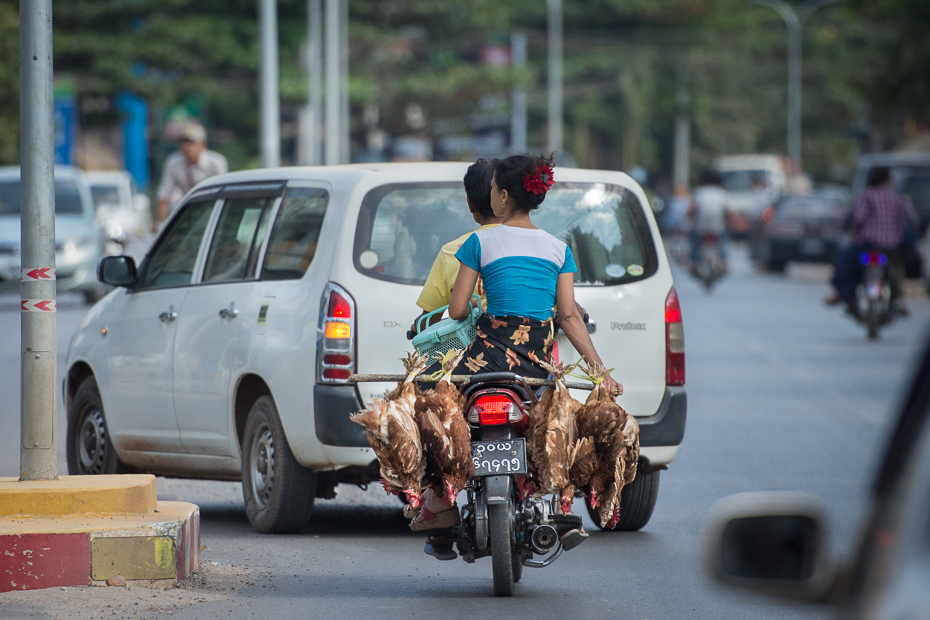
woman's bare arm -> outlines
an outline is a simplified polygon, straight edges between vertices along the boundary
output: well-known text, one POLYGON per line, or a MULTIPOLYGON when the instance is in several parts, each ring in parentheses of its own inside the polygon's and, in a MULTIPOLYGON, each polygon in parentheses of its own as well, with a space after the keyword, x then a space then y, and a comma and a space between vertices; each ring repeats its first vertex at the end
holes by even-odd
POLYGON ((470 312, 470 303, 471 297, 475 290, 479 274, 468 266, 461 264, 460 268, 453 287, 448 310, 449 317, 456 320, 462 320, 468 317, 470 312))
MULTIPOLYGON (((584 358, 587 363, 596 362, 603 365, 603 362, 597 353, 574 299, 573 274, 569 273, 563 273, 558 276, 556 298, 558 312, 557 322, 566 335, 573 346, 584 358)), ((623 387, 610 376, 605 379, 605 385, 611 393, 622 394, 623 387)))

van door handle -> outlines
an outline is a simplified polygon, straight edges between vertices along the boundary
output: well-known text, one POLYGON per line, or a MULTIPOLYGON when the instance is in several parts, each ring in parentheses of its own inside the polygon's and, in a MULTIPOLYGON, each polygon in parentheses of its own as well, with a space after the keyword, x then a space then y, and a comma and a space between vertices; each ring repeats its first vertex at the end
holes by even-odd
POLYGON ((166 323, 175 321, 178 317, 178 311, 166 311, 168 312, 163 312, 158 316, 161 321, 166 323))
POLYGON ((224 308, 219 311, 219 316, 222 318, 227 318, 231 319, 237 317, 239 313, 239 308, 229 307, 231 308, 224 308))

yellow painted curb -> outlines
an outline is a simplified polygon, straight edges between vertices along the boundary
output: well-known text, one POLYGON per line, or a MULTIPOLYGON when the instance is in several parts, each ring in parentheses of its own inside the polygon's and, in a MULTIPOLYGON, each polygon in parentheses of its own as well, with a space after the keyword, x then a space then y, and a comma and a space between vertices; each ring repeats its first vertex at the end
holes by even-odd
POLYGON ((62 476, 56 481, 19 481, 15 478, 0 478, 0 519, 33 518, 53 518, 67 516, 127 515, 149 513, 157 509, 157 497, 155 477, 151 475, 132 475, 69 476, 62 476))

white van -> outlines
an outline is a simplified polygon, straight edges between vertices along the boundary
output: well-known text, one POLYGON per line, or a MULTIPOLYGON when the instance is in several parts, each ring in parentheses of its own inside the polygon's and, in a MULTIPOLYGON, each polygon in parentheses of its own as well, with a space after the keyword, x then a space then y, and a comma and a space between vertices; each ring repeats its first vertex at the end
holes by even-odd
MULTIPOLYGON (((297 531, 305 524, 315 498, 331 498, 338 483, 368 484, 380 477, 363 429, 348 418, 390 384, 346 384, 350 373, 402 373, 399 358, 411 347, 405 333, 419 311, 415 303, 433 260, 443 243, 476 227, 466 207, 462 181, 467 164, 419 163, 269 169, 232 173, 207 179, 185 197, 138 268, 128 256, 102 259, 99 277, 117 288, 88 312, 71 340, 64 389, 68 412, 67 454, 70 474, 97 474, 128 470, 194 478, 242 480, 248 517, 259 532, 297 531)), ((661 236, 640 187, 623 173, 556 168, 556 183, 533 221, 570 244, 580 271, 576 274, 577 299, 591 315, 594 345, 626 390, 619 401, 641 424, 642 462, 638 480, 624 489, 624 506, 639 528, 650 518, 658 489, 658 472, 672 462, 684 433, 686 410, 683 337, 680 312, 661 236)), ((574 361, 576 355, 565 339, 560 341, 561 358, 574 361)))

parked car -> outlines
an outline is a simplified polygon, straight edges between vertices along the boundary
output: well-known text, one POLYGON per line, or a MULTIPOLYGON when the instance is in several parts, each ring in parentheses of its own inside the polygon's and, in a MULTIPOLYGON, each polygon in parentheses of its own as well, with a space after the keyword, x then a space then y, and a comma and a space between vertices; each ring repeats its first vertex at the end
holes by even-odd
MULTIPOLYGON (((193 189, 171 217, 138 268, 130 257, 106 257, 100 264, 101 280, 117 287, 89 312, 74 334, 67 359, 64 395, 68 413, 67 458, 71 474, 103 474, 129 469, 172 476, 242 480, 248 517, 259 532, 295 531, 305 524, 315 497, 331 498, 338 483, 368 484, 380 476, 363 428, 347 418, 394 384, 347 382, 352 373, 400 373, 399 357, 412 348, 405 333, 419 311, 415 303, 441 245, 476 227, 465 205, 464 164, 421 163, 289 168, 238 172, 210 178, 193 189)), ((558 168, 557 182, 533 221, 571 245, 579 270, 575 276, 577 299, 590 314, 595 345, 626 386, 620 403, 640 421, 642 456, 638 478, 624 490, 624 507, 637 513, 634 530, 648 522, 658 495, 659 472, 673 461, 685 432, 684 336, 679 305, 659 231, 641 188, 624 173, 558 168)), ((561 359, 577 359, 569 342, 559 336, 561 359)))
POLYGON ((788 262, 831 262, 843 238, 843 225, 847 211, 847 203, 839 193, 813 193, 804 195, 786 195, 762 211, 757 231, 751 237, 753 257, 768 270, 780 273, 784 271, 788 262))
POLYGON ((715 160, 714 168, 720 174, 724 187, 728 191, 730 216, 728 224, 730 234, 737 238, 745 237, 750 232, 752 221, 758 218, 765 206, 770 205, 787 189, 788 177, 783 158, 775 155, 736 155, 721 157, 715 160))
MULTIPOLYGON (((95 222, 90 191, 80 170, 74 167, 55 166, 55 222, 57 291, 75 291, 83 294, 88 303, 92 303, 100 297, 103 288, 96 278, 96 268, 101 256, 103 241, 100 231, 95 222)), ((2 167, 0 171, 0 291, 19 291, 21 262, 20 173, 19 167, 2 167)))
POLYGON ((128 241, 133 237, 140 239, 150 232, 152 224, 149 200, 147 196, 136 191, 133 177, 126 171, 93 171, 85 173, 94 203, 98 224, 106 236, 106 254, 122 254, 128 241))
POLYGON ((705 558, 710 572, 725 584, 791 600, 830 605, 840 618, 926 618, 930 607, 930 594, 927 577, 930 572, 930 416, 930 341, 928 343, 872 484, 867 521, 855 548, 844 554, 842 562, 830 562, 829 528, 824 505, 810 496, 791 493, 753 493, 726 497, 709 510, 704 527, 705 558))

